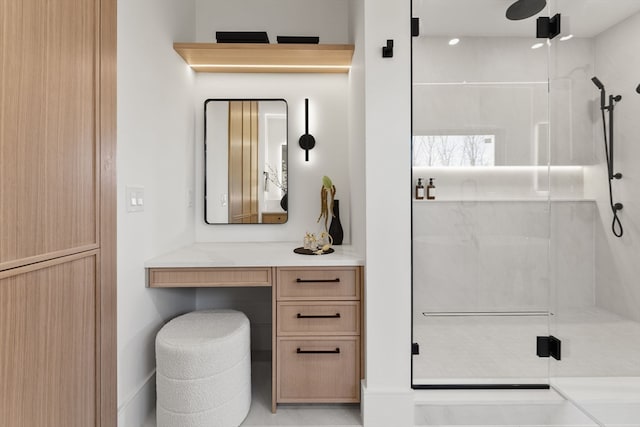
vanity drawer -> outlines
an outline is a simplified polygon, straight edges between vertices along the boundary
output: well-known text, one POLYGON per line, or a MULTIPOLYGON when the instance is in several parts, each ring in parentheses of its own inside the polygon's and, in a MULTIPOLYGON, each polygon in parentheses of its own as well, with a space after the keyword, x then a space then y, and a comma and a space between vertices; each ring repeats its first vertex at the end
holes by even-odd
POLYGON ((278 312, 277 319, 277 335, 359 335, 360 325, 360 317, 359 302, 331 302, 327 303, 315 302, 278 302, 277 307, 278 312))
POLYGON ((324 268, 319 267, 311 268, 278 268, 278 282, 277 295, 278 299, 307 300, 315 299, 334 300, 360 300, 360 272, 358 267, 345 267, 341 268, 335 267, 324 268))
POLYGON ((165 287, 223 287, 244 286, 248 287, 259 286, 272 286, 272 268, 268 267, 259 267, 257 268, 153 268, 149 269, 149 286, 158 288, 165 287))
POLYGON ((359 337, 346 337, 342 338, 321 339, 313 338, 278 338, 277 373, 277 401, 281 403, 308 402, 330 403, 335 402, 359 402, 360 396, 360 372, 359 337))

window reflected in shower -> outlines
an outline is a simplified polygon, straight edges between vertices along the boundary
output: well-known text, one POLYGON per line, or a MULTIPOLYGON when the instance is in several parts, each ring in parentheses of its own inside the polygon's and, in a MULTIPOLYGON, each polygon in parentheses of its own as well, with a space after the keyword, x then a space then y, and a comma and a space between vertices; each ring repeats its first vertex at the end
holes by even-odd
POLYGON ((413 167, 460 166, 495 166, 495 149, 496 135, 486 135, 468 134, 466 135, 417 135, 413 137, 413 167))

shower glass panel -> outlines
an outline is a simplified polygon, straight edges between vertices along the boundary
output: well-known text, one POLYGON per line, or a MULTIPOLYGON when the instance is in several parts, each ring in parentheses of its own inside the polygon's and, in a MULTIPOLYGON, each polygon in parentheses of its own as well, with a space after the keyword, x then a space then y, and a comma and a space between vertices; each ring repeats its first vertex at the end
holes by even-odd
POLYGON ((561 13, 563 32, 550 43, 550 84, 551 174, 553 182, 557 170, 579 168, 577 179, 559 195, 560 188, 551 188, 551 286, 553 298, 552 334, 562 341, 562 361, 551 360, 551 384, 606 426, 640 425, 640 191, 638 184, 640 152, 640 56, 637 51, 640 38, 640 0, 550 0, 551 14, 561 13), (615 216, 612 208, 618 202, 623 208, 616 211, 620 224, 613 224, 615 216), (607 153, 612 153, 612 171, 608 168, 607 153), (608 176, 621 173, 620 180, 608 176), (606 122, 606 147, 603 115, 606 122))
MULTIPOLYGON (((432 177, 435 187, 426 188, 426 193, 435 199, 414 199, 412 212, 413 252, 413 341, 419 345, 419 353, 413 356, 413 388, 476 388, 549 387, 549 359, 537 356, 537 337, 549 337, 550 287, 550 196, 549 161, 554 152, 550 148, 548 73, 549 50, 546 44, 537 47, 535 18, 513 21, 506 20, 505 13, 509 2, 490 0, 412 0, 413 16, 420 19, 420 35, 412 38, 413 127, 412 164, 413 184, 421 177, 426 187, 432 177)), ((572 181, 574 170, 569 167, 561 178, 572 181)))

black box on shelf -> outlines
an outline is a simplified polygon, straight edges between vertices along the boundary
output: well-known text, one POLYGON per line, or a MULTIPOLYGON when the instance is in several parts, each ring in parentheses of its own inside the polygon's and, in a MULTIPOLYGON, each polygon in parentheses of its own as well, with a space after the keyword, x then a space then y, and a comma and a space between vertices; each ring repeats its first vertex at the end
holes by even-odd
POLYGON ((277 43, 282 44, 319 44, 319 37, 315 36, 277 36, 277 43))
POLYGON ((255 32, 237 31, 216 31, 216 42, 221 43, 269 43, 268 36, 266 32, 259 31, 255 32))

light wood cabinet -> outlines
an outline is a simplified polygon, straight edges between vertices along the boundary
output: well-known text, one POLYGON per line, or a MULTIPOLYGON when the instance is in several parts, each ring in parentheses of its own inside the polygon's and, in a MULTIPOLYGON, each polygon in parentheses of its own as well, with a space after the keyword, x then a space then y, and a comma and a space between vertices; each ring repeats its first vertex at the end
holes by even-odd
POLYGON ((285 212, 280 213, 278 212, 262 212, 262 223, 269 224, 282 224, 287 222, 288 218, 288 214, 285 212))
POLYGON ((276 280, 274 322, 276 328, 274 341, 272 409, 275 413, 277 403, 351 403, 360 401, 361 355, 361 267, 282 267, 276 269, 276 280))
POLYGON ((301 337, 278 337, 277 366, 278 375, 277 390, 278 402, 285 403, 306 403, 310 402, 333 403, 359 402, 359 336, 325 338, 323 337, 301 337))
POLYGON ((153 268, 148 270, 148 277, 149 287, 156 288, 197 287, 255 287, 264 286, 268 287, 272 286, 272 267, 257 267, 255 268, 153 268))
POLYGON ((359 334, 360 326, 360 311, 359 302, 355 301, 339 302, 334 301, 326 302, 277 302, 277 336, 296 335, 332 335, 359 334))
POLYGON ((278 300, 360 300, 360 270, 356 267, 324 267, 292 268, 282 267, 278 268, 277 293, 278 300))
POLYGON ((117 426, 116 277, 116 48, 117 0, 21 0, 0 2, 0 154, 0 426, 113 427, 117 426))
POLYGON ((149 286, 154 288, 205 287, 241 287, 272 286, 272 412, 276 411, 277 403, 358 403, 360 399, 360 381, 363 377, 363 337, 362 330, 363 260, 347 246, 336 247, 333 257, 300 257, 291 250, 292 244, 286 243, 248 243, 199 245, 182 249, 146 263, 149 286), (316 262, 316 266, 300 265, 301 259, 316 262), (234 259, 233 267, 224 261, 234 259), (224 259, 216 259, 222 252, 224 259))

